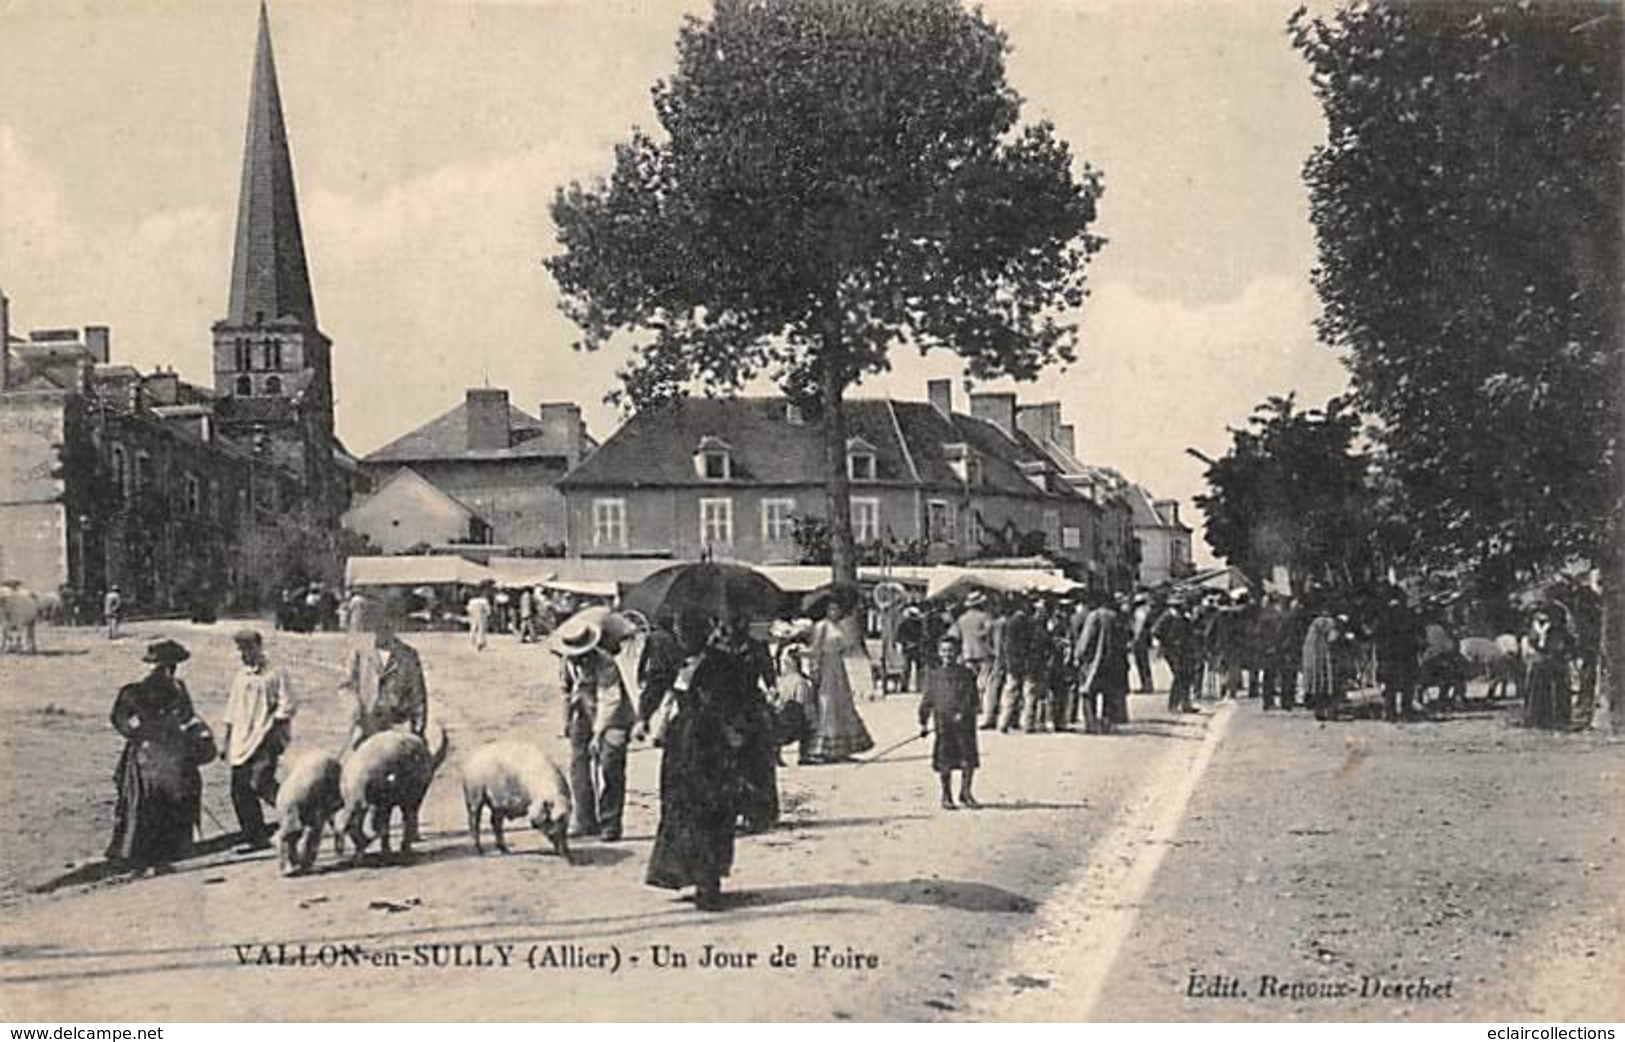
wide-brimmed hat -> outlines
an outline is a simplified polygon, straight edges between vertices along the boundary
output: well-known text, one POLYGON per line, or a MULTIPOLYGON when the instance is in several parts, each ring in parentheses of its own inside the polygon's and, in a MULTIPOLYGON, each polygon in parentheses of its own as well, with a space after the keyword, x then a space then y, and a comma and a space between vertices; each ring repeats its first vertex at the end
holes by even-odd
POLYGON ((175 641, 167 639, 150 644, 142 661, 157 664, 177 664, 190 658, 190 653, 184 646, 175 641))
POLYGON ((263 637, 257 630, 245 628, 235 632, 232 639, 237 646, 247 645, 259 646, 263 644, 263 637))
POLYGON ((577 657, 588 653, 598 648, 603 636, 603 628, 591 620, 577 617, 568 620, 555 631, 552 638, 552 647, 555 652, 565 657, 577 657))
POLYGON ((967 608, 980 606, 984 603, 986 599, 983 593, 978 590, 972 590, 965 599, 964 603, 967 608))

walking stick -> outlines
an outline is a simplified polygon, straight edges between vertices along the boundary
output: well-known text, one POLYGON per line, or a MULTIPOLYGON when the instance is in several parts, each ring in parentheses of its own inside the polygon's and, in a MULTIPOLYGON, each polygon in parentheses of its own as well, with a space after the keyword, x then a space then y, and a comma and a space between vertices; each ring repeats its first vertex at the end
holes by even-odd
MULTIPOLYGON (((219 820, 206 805, 200 802, 199 806, 202 811, 213 823, 222 836, 228 832, 219 820)), ((200 824, 198 829, 200 840, 202 839, 202 830, 200 824)))
POLYGON ((888 747, 867 760, 861 761, 857 764, 858 768, 878 761, 898 750, 914 742, 921 740, 929 735, 931 731, 927 731, 909 737, 888 747))

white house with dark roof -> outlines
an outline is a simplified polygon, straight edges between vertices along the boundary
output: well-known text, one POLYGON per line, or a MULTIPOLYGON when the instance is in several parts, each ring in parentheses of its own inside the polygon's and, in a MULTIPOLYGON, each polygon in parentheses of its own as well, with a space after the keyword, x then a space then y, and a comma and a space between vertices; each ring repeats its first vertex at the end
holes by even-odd
POLYGON ((371 495, 352 506, 341 519, 345 529, 364 535, 385 554, 397 554, 422 545, 439 545, 468 542, 488 544, 491 540, 491 526, 466 504, 435 486, 409 467, 401 467, 371 495))
POLYGON ((511 404, 507 390, 496 388, 470 388, 461 404, 362 458, 361 468, 376 481, 386 481, 404 467, 488 524, 491 542, 514 547, 562 547, 566 540, 565 504, 557 482, 598 447, 586 430, 578 404, 546 401, 534 416, 511 404))
POLYGON ((1139 579, 1142 585, 1151 586, 1188 577, 1194 570, 1192 555, 1192 529, 1182 522, 1179 515, 1179 501, 1172 499, 1157 499, 1143 486, 1130 483, 1127 492, 1133 515, 1134 534, 1140 545, 1139 579))

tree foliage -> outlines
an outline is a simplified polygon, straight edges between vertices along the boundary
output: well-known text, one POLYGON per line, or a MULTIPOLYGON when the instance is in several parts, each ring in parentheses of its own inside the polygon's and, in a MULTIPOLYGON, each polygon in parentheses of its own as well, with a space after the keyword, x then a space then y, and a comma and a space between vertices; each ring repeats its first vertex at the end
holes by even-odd
POLYGON ((1295 14, 1289 31, 1308 62, 1330 131, 1305 168, 1321 257, 1314 280, 1324 308, 1318 327, 1325 342, 1347 351, 1358 405, 1378 420, 1387 473, 1412 536, 1412 562, 1511 576, 1583 560, 1599 565, 1620 539, 1621 346, 1619 322, 1622 137, 1621 10, 1617 4, 1558 3, 1369 5, 1317 19, 1295 14))
POLYGON ((317 582, 336 587, 343 584, 348 557, 374 555, 380 550, 365 536, 331 524, 330 520, 311 506, 282 512, 249 526, 237 548, 240 572, 254 599, 263 603, 272 600, 283 588, 317 582))
POLYGON ((1270 576, 1277 565, 1286 568, 1297 589, 1309 582, 1334 587, 1355 587, 1371 580, 1382 559, 1370 480, 1371 460, 1356 447, 1362 420, 1349 401, 1333 398, 1323 409, 1299 410, 1293 396, 1270 398, 1256 409, 1245 428, 1232 430, 1233 447, 1207 470, 1208 492, 1195 498, 1206 519, 1206 538, 1214 553, 1258 582, 1270 576))
POLYGON ((662 135, 636 131, 615 152, 615 167, 605 182, 561 190, 552 207, 562 252, 546 261, 563 294, 563 309, 583 330, 579 348, 596 349, 618 333, 631 335, 635 357, 620 373, 626 400, 640 408, 699 388, 727 394, 765 373, 807 408, 826 410, 825 454, 830 476, 832 553, 838 578, 851 579, 852 553, 841 396, 859 379, 886 370, 893 345, 956 351, 974 378, 1033 378, 1044 365, 1074 358, 1075 326, 1067 316, 1084 303, 1086 265, 1104 241, 1090 232, 1103 182, 1087 164, 1076 173, 1071 152, 1047 123, 1019 124, 1021 99, 1005 80, 1006 38, 991 22, 950 0, 717 0, 710 20, 689 19, 679 35, 677 70, 652 91, 662 135))

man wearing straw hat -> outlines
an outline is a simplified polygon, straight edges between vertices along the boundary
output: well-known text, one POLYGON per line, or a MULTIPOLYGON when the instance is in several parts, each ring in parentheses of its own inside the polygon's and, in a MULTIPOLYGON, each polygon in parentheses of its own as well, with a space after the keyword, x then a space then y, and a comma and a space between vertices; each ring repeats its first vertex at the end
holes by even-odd
POLYGON ((570 781, 573 819, 570 834, 576 837, 598 834, 608 843, 620 840, 622 833, 627 747, 637 714, 614 657, 633 627, 618 613, 588 610, 564 622, 554 634, 552 648, 561 658, 561 686, 565 703, 564 733, 571 743, 570 781))

